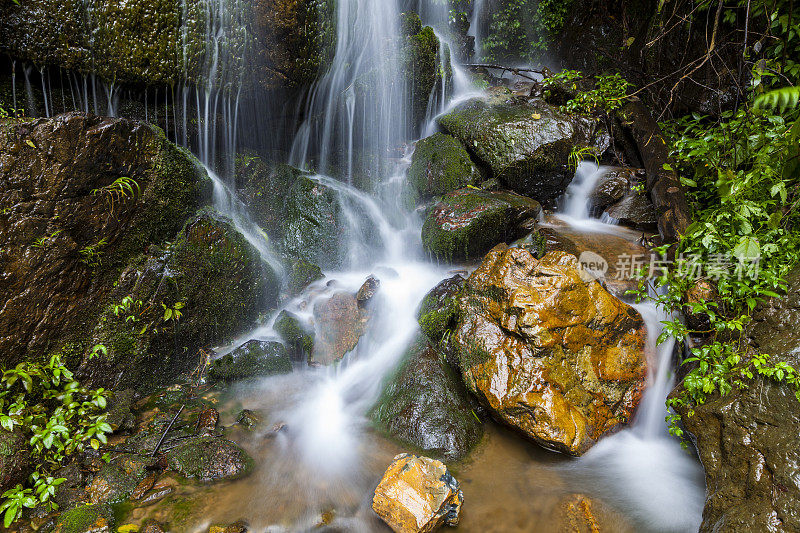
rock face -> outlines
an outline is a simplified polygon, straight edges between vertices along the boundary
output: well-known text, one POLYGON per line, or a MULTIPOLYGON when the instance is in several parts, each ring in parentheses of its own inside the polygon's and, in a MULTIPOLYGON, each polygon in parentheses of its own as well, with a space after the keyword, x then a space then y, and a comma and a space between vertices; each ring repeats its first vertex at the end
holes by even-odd
POLYGON ((619 167, 612 167, 601 177, 590 195, 590 199, 593 216, 597 216, 608 207, 621 200, 629 192, 631 184, 636 181, 635 173, 638 172, 634 169, 619 167))
POLYGON ((395 457, 375 491, 372 506, 374 511, 397 533, 428 533, 443 525, 457 526, 463 498, 459 485, 442 462, 409 454, 401 454, 395 457))
POLYGON ((429 211, 422 229, 422 239, 424 248, 438 258, 447 261, 473 259, 481 256, 498 243, 511 241, 520 236, 525 230, 520 227, 521 223, 537 218, 541 212, 541 207, 538 202, 513 193, 498 191, 492 192, 469 188, 455 191, 446 195, 429 211))
MULTIPOLYGON (((681 416, 686 428, 692 435, 706 474, 707 497, 701 532, 770 531, 800 531, 800 409, 792 387, 759 376, 744 390, 735 389, 726 397, 712 396, 705 404, 694 407, 690 417, 684 408, 681 416)), ((750 337, 757 352, 771 354, 774 362, 784 361, 800 369, 800 338, 797 327, 800 317, 800 270, 796 270, 786 277, 789 284, 788 296, 772 300, 756 310, 750 337)))
POLYGON ((382 396, 373 410, 373 417, 379 426, 392 436, 413 446, 426 454, 448 461, 455 461, 464 457, 480 441, 484 428, 475 414, 474 406, 458 375, 444 360, 442 355, 423 338, 419 338, 408 350, 396 372, 388 379, 382 396))
POLYGON ((0 494, 14 487, 19 483, 24 483, 28 476, 32 468, 30 455, 25 438, 18 432, 13 433, 0 428, 0 494))
POLYGON ((416 197, 423 199, 441 195, 471 185, 476 185, 482 175, 475 165, 463 145, 456 139, 448 134, 436 133, 428 137, 418 141, 412 159, 412 163, 407 173, 408 181, 415 192, 416 197))
POLYGON ((621 224, 645 231, 657 231, 657 219, 655 210, 652 203, 646 195, 631 192, 618 202, 608 207, 605 211, 610 217, 617 220, 621 224))
POLYGON ((50 0, 33 0, 29 2, 3 6, 3 15, 0 19, 1 50, 13 57, 30 61, 38 65, 53 65, 82 72, 92 72, 103 78, 121 83, 174 85, 182 81, 202 82, 207 67, 214 59, 212 52, 217 51, 220 64, 229 77, 213 81, 222 86, 241 76, 266 87, 296 87, 313 80, 332 50, 334 28, 333 3, 326 0, 311 3, 288 0, 258 0, 230 3, 227 14, 231 27, 225 28, 216 49, 208 45, 209 18, 218 16, 201 0, 160 0, 156 2, 140 0, 122 3, 103 0, 57 2, 50 0), (245 71, 244 56, 251 58, 245 71))
POLYGON ((636 408, 645 384, 646 370, 643 319, 634 309, 611 295, 592 277, 581 271, 575 257, 562 252, 551 252, 538 261, 525 248, 493 249, 468 279, 458 300, 459 317, 448 344, 458 357, 464 382, 497 419, 517 429, 543 446, 574 455, 581 455, 600 438, 628 420, 636 408))
POLYGON ((271 341, 261 341, 253 339, 247 342, 230 353, 214 361, 209 368, 208 375, 212 380, 227 382, 261 376, 266 376, 292 372, 292 363, 286 348, 282 343, 271 341))
POLYGON ((330 297, 315 304, 313 311, 315 326, 314 344, 310 363, 317 365, 329 365, 339 360, 356 346, 365 329, 369 314, 359 307, 357 299, 352 295, 341 290, 330 297))
MULTIPOLYGON (((39 358, 74 341, 70 337, 88 334, 101 302, 107 297, 121 270, 149 245, 170 241, 210 193, 210 181, 191 155, 167 141, 159 130, 138 122, 70 113, 53 118, 0 126, 0 299, 5 303, 0 311, 0 361, 11 366, 31 353, 39 358)), ((71 346, 72 363, 82 354, 83 346, 71 346)))
POLYGON ((440 126, 463 143, 479 160, 490 168, 493 176, 505 186, 516 192, 529 196, 546 205, 550 204, 565 191, 573 176, 569 166, 569 155, 574 148, 594 147, 597 153, 605 152, 610 142, 609 136, 593 122, 585 118, 564 115, 541 100, 535 100, 530 103, 518 100, 506 100, 501 98, 488 101, 476 99, 467 101, 438 119, 440 126))

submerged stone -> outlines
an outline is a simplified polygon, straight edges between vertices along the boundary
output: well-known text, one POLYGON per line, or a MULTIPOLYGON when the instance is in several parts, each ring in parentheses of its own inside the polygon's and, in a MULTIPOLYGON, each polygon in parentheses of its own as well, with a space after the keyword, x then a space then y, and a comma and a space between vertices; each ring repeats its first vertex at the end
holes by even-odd
POLYGON ((465 384, 496 417, 546 447, 574 455, 582 454, 601 438, 629 421, 637 406, 645 385, 646 371, 644 322, 638 312, 606 291, 592 276, 582 271, 575 257, 562 252, 551 252, 539 261, 523 248, 493 249, 468 279, 458 301, 458 320, 447 345, 457 355, 465 384))
POLYGON ((253 339, 240 346, 231 352, 218 359, 214 360, 209 367, 208 374, 212 380, 217 381, 228 382, 255 377, 292 372, 292 364, 286 347, 282 343, 271 341, 261 341, 253 339))
POLYGON ((498 243, 510 242, 526 231, 519 224, 539 217, 542 207, 534 200, 513 193, 502 191, 487 191, 465 188, 447 194, 429 211, 422 229, 422 240, 424 248, 440 260, 451 261, 473 259, 481 256, 498 243))
POLYGON ((473 404, 457 372, 448 365, 441 354, 421 336, 411 345, 397 369, 387 380, 381 397, 371 413, 377 424, 390 435, 414 447, 424 453, 448 461, 455 461, 464 458, 480 440, 483 434, 483 425, 476 415, 473 404))
POLYGON ((463 497, 458 481, 452 476, 443 463, 426 457, 420 457, 410 454, 401 454, 396 456, 375 490, 372 507, 376 514, 397 533, 427 533, 433 531, 443 525, 458 526, 463 497))
POLYGON ((599 156, 608 148, 610 141, 608 134, 594 121, 583 117, 566 115, 541 100, 529 102, 522 100, 510 100, 500 97, 489 101, 478 99, 468 100, 438 119, 439 125, 463 143, 480 161, 491 169, 492 175, 505 186, 516 192, 529 196, 546 205, 550 204, 565 191, 575 173, 569 166, 570 154, 575 150, 591 146, 599 156))

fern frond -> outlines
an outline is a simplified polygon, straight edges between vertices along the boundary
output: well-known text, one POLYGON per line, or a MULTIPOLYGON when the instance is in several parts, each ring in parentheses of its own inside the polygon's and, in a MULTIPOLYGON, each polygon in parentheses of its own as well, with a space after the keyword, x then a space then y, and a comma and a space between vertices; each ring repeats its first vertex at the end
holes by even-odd
POLYGON ((792 110, 800 105, 800 86, 794 87, 786 87, 770 91, 757 97, 754 104, 756 108, 765 109, 777 109, 782 112, 788 109, 792 110))

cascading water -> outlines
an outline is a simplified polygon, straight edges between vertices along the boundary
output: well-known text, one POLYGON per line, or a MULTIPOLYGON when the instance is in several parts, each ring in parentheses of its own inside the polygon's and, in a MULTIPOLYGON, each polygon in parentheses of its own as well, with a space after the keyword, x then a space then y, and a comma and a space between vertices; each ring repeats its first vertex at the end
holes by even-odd
POLYGON ((474 38, 474 49, 473 60, 477 62, 483 60, 483 37, 482 18, 484 14, 485 0, 474 0, 470 26, 468 35, 474 38))
MULTIPOLYGON (((673 386, 672 363, 675 344, 672 338, 659 345, 657 340, 668 317, 651 302, 633 305, 642 315, 647 329, 648 363, 648 384, 634 421, 630 428, 602 440, 568 469, 576 487, 590 487, 606 501, 614 504, 636 520, 642 530, 658 532, 696 532, 701 521, 704 498, 704 489, 702 469, 697 461, 679 446, 678 441, 670 436, 665 423, 667 395, 673 386)), ((590 217, 591 204, 590 195, 608 170, 593 163, 584 161, 579 165, 574 179, 565 193, 558 218, 580 231, 619 236, 620 228, 590 217)))

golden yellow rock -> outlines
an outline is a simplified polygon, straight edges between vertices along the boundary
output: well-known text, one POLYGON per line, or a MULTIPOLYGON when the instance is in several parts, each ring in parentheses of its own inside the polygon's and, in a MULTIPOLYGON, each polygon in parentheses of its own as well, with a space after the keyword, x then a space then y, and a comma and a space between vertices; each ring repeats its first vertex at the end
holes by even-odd
POLYGON ((459 485, 442 462, 425 457, 419 457, 412 454, 401 454, 395 457, 375 491, 373 502, 373 510, 397 533, 425 533, 433 531, 443 525, 457 526, 463 498, 459 485))
POLYGON ((646 370, 644 322, 637 311, 612 295, 592 277, 583 272, 574 256, 561 252, 551 252, 538 261, 525 249, 500 247, 491 251, 467 281, 458 301, 458 321, 449 342, 450 348, 457 354, 465 384, 492 412, 496 418, 521 431, 544 446, 575 455, 581 455, 602 436, 628 420, 636 408, 645 384, 646 370))

